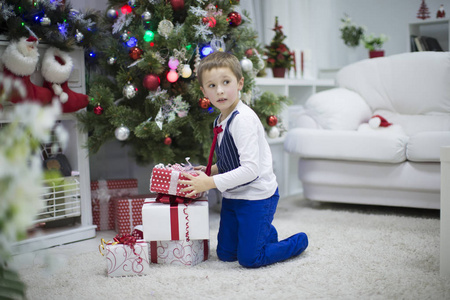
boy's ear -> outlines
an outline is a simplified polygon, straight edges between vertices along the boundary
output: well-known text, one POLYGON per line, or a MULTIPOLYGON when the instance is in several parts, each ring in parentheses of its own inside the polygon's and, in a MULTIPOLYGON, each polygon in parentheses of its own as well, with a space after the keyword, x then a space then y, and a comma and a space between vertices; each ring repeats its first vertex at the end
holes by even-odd
POLYGON ((239 80, 238 85, 238 89, 239 91, 243 88, 244 84, 244 77, 243 77, 239 80))
POLYGON ((205 92, 202 86, 200 86, 200 88, 204 96, 205 96, 205 92))

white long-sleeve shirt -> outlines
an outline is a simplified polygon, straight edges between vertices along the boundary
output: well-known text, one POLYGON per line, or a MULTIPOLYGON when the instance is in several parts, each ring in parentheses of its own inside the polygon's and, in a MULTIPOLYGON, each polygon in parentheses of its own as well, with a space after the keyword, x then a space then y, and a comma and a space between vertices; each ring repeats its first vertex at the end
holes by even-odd
MULTIPOLYGON (((240 100, 234 111, 239 111, 230 124, 230 131, 239 154, 240 167, 230 171, 220 174, 214 175, 213 178, 218 190, 222 192, 223 197, 232 199, 255 200, 265 199, 272 196, 275 192, 278 186, 274 172, 273 174, 272 155, 265 134, 264 128, 255 112, 240 100), (237 187, 253 180, 255 181, 243 186, 237 187)), ((228 120, 232 114, 231 112, 228 117, 219 124, 225 130, 228 120)), ((221 144, 223 134, 218 134, 217 147, 221 144)))

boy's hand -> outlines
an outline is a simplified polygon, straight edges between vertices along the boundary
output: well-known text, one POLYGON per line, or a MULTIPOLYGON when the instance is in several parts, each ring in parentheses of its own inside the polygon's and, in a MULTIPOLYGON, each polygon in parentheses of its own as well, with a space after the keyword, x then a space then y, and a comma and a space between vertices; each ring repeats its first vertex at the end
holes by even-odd
POLYGON ((198 171, 195 172, 199 175, 198 176, 194 176, 190 174, 186 173, 182 173, 185 177, 189 179, 190 180, 178 180, 178 183, 183 184, 190 185, 180 191, 184 192, 191 192, 185 196, 190 197, 191 197, 195 195, 196 194, 201 193, 213 188, 217 188, 212 177, 207 176, 204 172, 198 171))

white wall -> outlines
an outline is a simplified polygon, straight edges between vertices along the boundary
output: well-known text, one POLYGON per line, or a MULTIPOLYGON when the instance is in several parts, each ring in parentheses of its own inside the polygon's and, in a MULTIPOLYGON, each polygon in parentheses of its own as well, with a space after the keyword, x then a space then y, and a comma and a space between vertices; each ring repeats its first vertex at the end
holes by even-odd
MULTIPOLYGON (((339 68, 351 62, 368 57, 367 50, 361 45, 356 49, 356 53, 344 45, 340 37, 339 25, 344 13, 348 14, 357 25, 364 25, 367 29, 367 33, 384 34, 388 35, 389 39, 383 47, 386 55, 396 54, 408 51, 408 23, 420 21, 416 16, 422 1, 400 0, 308 0, 255 0, 261 2, 264 10, 261 14, 265 30, 260 34, 262 43, 268 44, 275 35, 272 30, 275 16, 279 16, 279 22, 283 27, 284 32, 287 36, 286 42, 291 49, 311 49, 311 54, 316 66, 321 69, 339 68)), ((447 14, 450 14, 450 1, 436 0, 426 0, 430 13, 430 19, 434 19, 440 5, 444 4, 447 14)))

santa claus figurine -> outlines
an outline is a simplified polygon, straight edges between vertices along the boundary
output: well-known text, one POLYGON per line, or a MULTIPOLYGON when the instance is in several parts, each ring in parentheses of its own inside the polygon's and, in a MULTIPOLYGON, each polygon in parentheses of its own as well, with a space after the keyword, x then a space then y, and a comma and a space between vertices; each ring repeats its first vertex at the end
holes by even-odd
POLYGON ((38 39, 33 36, 27 37, 29 38, 23 37, 18 40, 13 41, 7 46, 1 58, 4 67, 3 71, 5 75, 21 80, 26 90, 26 96, 24 97, 18 94, 12 95, 10 102, 17 103, 25 101, 32 101, 44 104, 50 103, 52 100, 52 93, 49 89, 39 86, 38 86, 31 82, 30 76, 35 72, 37 64, 39 60, 39 55, 37 47, 38 43, 38 39))
POLYGON ((439 10, 437 12, 436 18, 445 18, 445 12, 443 4, 441 4, 439 10))
POLYGON ((88 96, 84 94, 75 92, 70 89, 68 83, 74 64, 72 59, 68 53, 59 49, 54 47, 50 47, 46 51, 43 58, 41 72, 44 79, 44 83, 43 86, 48 88, 53 93, 54 101, 60 101, 63 113, 68 113, 75 112, 86 107, 89 103, 88 96))

